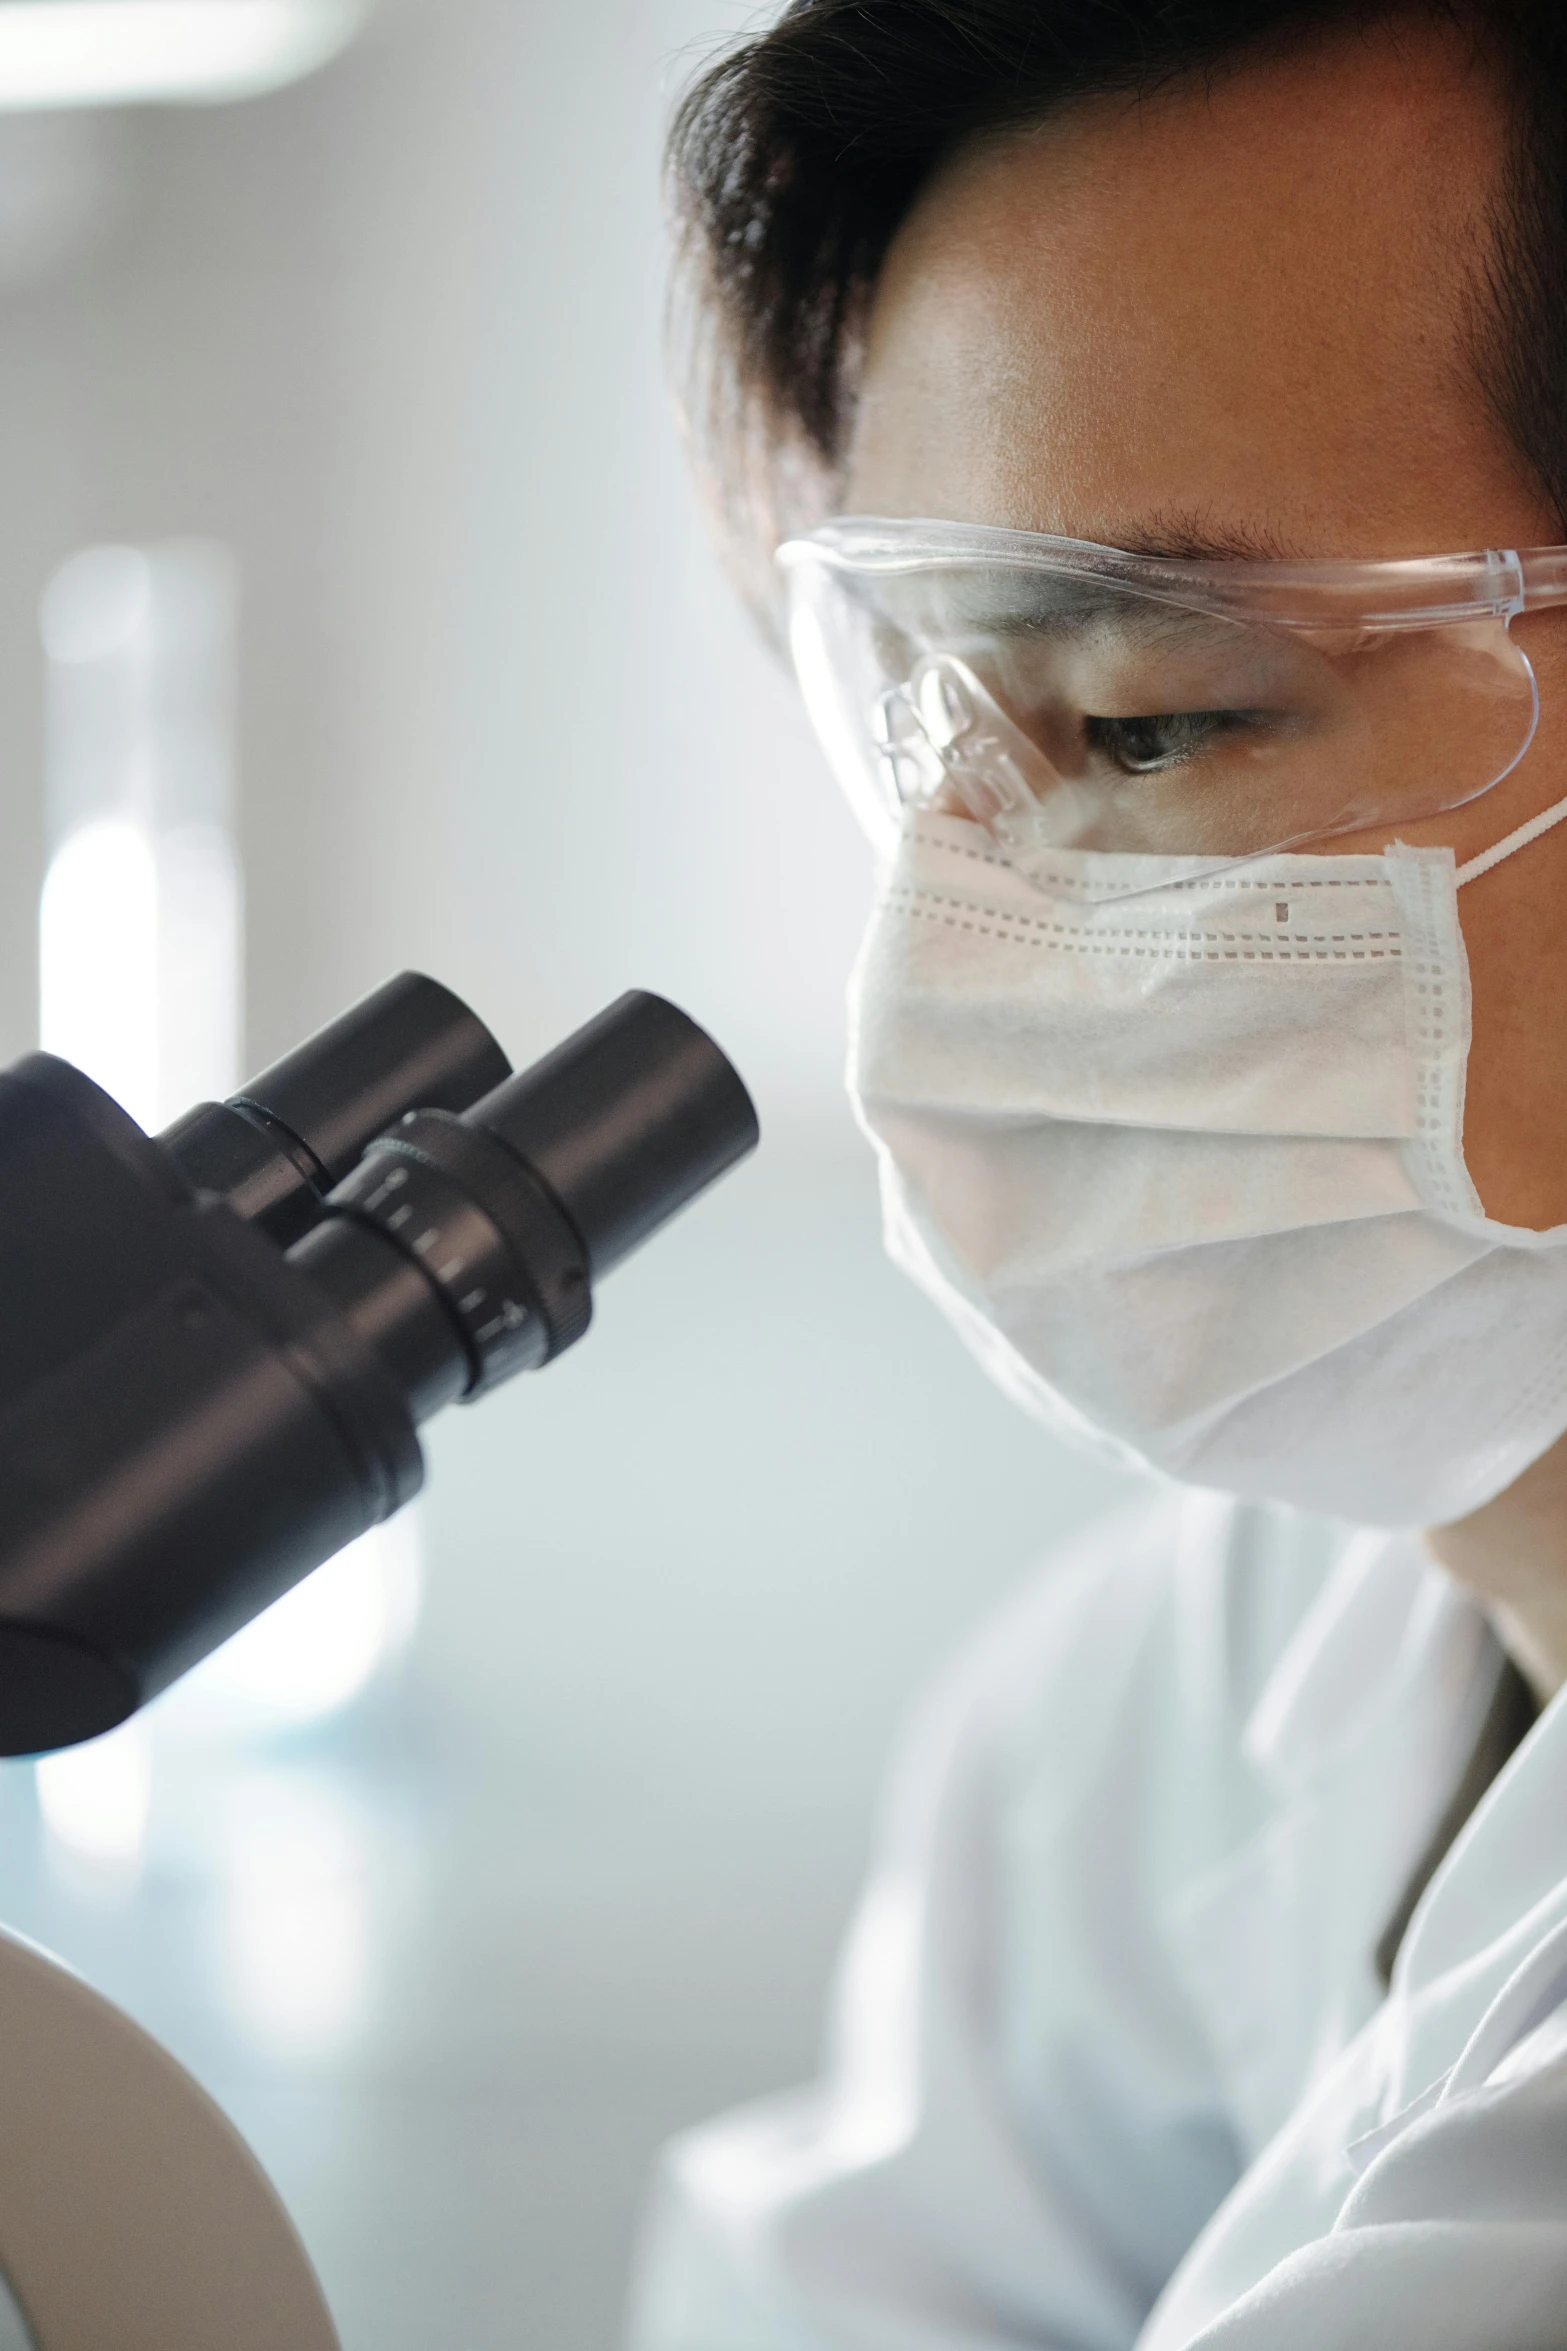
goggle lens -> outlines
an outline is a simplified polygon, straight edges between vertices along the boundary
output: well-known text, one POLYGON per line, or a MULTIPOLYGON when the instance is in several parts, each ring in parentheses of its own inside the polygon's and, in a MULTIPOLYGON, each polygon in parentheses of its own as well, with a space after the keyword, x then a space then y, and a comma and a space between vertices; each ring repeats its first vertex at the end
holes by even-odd
POLYGON ((1321 625, 1205 611, 1094 579, 947 563, 883 572, 812 557, 808 541, 790 550, 791 643, 809 711, 835 768, 872 832, 884 836, 910 807, 946 810, 984 823, 1011 854, 1035 864, 1061 850, 1195 857, 1221 864, 1348 833, 1383 832, 1459 807, 1491 787, 1523 754, 1536 723, 1535 681, 1501 614, 1483 613, 1432 626, 1321 625))

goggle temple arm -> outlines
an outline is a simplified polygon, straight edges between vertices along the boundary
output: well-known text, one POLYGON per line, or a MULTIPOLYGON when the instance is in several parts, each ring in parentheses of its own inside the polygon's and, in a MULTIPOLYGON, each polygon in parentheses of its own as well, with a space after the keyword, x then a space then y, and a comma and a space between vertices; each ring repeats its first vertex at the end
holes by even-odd
POLYGON ((1543 609, 1567 604, 1567 547, 1549 547, 1522 551, 1516 557, 1522 582, 1521 610, 1543 609))

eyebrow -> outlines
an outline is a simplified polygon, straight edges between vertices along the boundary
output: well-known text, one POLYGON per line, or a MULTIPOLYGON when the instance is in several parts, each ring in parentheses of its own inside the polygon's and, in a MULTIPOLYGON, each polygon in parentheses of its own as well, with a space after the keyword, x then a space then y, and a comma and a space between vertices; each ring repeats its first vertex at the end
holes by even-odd
POLYGON ((1220 521, 1195 509, 1157 508, 1130 531, 1124 525, 1099 542, 1133 555, 1182 561, 1275 562, 1304 559, 1304 552, 1268 525, 1220 521))

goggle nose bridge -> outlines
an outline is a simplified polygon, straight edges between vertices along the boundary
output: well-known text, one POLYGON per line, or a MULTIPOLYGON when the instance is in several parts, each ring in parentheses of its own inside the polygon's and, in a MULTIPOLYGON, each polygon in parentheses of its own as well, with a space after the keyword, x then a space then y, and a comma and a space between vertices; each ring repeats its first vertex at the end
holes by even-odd
POLYGON ((927 802, 947 778, 947 762, 928 732, 910 678, 882 690, 871 711, 871 728, 888 792, 895 809, 915 808, 927 802))
POLYGON ((950 786, 974 820, 990 826, 1007 817, 1022 818, 1036 797, 1010 748, 996 731, 999 712, 988 731, 977 698, 981 691, 952 656, 927 652, 912 668, 908 678, 880 692, 871 714, 871 726, 893 805, 898 810, 928 806, 943 786, 950 786))

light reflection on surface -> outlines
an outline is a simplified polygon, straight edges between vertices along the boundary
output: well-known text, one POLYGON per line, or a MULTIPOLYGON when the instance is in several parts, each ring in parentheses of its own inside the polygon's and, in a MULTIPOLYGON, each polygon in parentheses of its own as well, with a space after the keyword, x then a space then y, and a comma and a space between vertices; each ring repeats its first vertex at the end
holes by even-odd
POLYGON ((321 1771, 280 1768, 252 1772, 231 1786, 223 1803, 220 1860, 222 1896, 221 1965, 226 1999, 244 2036, 272 2056, 316 2059, 341 2052, 363 2021, 368 1981, 370 1936, 367 1839, 348 1790, 338 1776, 321 1771))
POLYGON ((152 1733, 147 1717, 136 1717, 100 1738, 41 1759, 36 1766, 38 1803, 51 1865, 70 1874, 84 1872, 107 1885, 129 1891, 139 1873, 147 1840, 152 1794, 152 1733))

